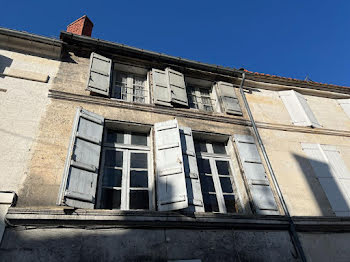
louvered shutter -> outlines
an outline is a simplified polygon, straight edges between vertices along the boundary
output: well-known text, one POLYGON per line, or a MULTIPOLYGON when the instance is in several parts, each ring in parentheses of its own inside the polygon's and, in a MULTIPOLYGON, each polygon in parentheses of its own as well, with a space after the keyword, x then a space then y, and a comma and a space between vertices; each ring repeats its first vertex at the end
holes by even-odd
POLYGON ((112 60, 103 56, 100 55, 93 52, 90 57, 90 68, 88 81, 87 86, 87 90, 107 96, 109 96, 110 84, 111 72, 112 64, 112 60))
POLYGON ((185 84, 184 75, 181 73, 176 71, 169 68, 166 68, 166 72, 168 76, 168 84, 171 91, 171 99, 172 103, 188 106, 188 102, 186 88, 185 84))
POLYGON ((335 147, 324 145, 304 143, 301 143, 302 149, 306 154, 315 174, 321 185, 331 205, 334 212, 339 216, 350 215, 349 209, 350 205, 349 197, 347 191, 345 186, 349 179, 342 177, 348 177, 348 174, 346 174, 346 168, 338 152, 335 147), (342 180, 346 181, 343 185, 342 180))
POLYGON ((191 128, 187 127, 180 127, 180 134, 182 150, 184 165, 184 169, 186 180, 186 186, 187 190, 189 207, 187 209, 188 211, 193 212, 204 212, 204 208, 202 195, 200 183, 199 178, 199 173, 197 163, 193 138, 191 128))
POLYGON ((154 69, 152 69, 152 77, 153 89, 154 103, 160 105, 171 106, 171 92, 170 88, 168 84, 168 77, 166 71, 162 70, 154 69))
POLYGON ((219 95, 221 99, 223 105, 224 111, 228 114, 238 115, 242 115, 242 111, 235 91, 235 87, 232 84, 224 82, 218 82, 216 86, 217 88, 217 92, 219 95))
POLYGON ((176 119, 168 121, 154 124, 155 136, 156 164, 157 186, 157 192, 158 210, 163 211, 183 209, 188 207, 188 202, 184 169, 179 127, 176 119))
POLYGON ((104 120, 103 117, 78 107, 73 127, 70 146, 68 152, 61 190, 61 197, 62 201, 65 205, 77 208, 94 208, 97 182, 99 167, 104 120))
POLYGON ((279 94, 291 118, 294 125, 300 126, 304 126, 321 127, 309 106, 306 100, 302 95, 298 93, 293 90, 289 90, 287 91, 280 91, 279 94))
POLYGON ((341 99, 337 100, 340 105, 345 113, 346 113, 349 118, 350 118, 350 99, 341 99))
POLYGON ((272 191, 263 165, 256 145, 253 137, 248 135, 234 135, 235 140, 239 154, 240 159, 243 166, 244 172, 245 177, 248 183, 250 192, 255 206, 257 214, 272 215, 278 215, 279 213, 275 199, 272 191))

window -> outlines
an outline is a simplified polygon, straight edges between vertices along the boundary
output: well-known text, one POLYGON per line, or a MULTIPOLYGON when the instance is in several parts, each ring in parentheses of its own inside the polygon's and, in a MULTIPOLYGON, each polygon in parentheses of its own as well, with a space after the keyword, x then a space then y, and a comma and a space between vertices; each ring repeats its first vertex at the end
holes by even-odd
POLYGON ((204 203, 205 212, 210 212, 233 213, 237 212, 233 183, 233 177, 231 169, 231 163, 230 158, 226 153, 225 143, 214 143, 202 141, 195 141, 195 143, 200 180, 204 203))
POLYGON ((123 210, 136 209, 147 209, 151 206, 152 192, 149 185, 149 181, 153 179, 150 170, 150 154, 149 139, 147 134, 118 130, 106 129, 103 147, 102 162, 102 171, 100 175, 100 186, 101 188, 100 207, 106 209, 119 209, 123 210))
POLYGON ((303 95, 293 90, 289 90, 287 91, 280 91, 279 94, 292 120, 293 124, 298 126, 302 126, 321 127, 317 120, 303 95))
POLYGON ((192 86, 188 85, 187 88, 187 92, 189 104, 189 107, 191 108, 212 112, 213 110, 213 106, 212 99, 210 95, 210 90, 208 89, 192 86))
POLYGON ((146 82, 146 76, 139 75, 118 71, 113 71, 113 80, 111 97, 113 98, 120 99, 125 101, 132 102, 145 103, 147 95, 146 82))

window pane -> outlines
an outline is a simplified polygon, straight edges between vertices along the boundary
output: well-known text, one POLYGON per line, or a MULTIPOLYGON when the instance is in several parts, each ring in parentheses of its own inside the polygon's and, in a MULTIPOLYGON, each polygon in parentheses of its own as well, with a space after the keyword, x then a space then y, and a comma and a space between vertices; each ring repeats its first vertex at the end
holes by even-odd
POLYGON ((206 193, 210 192, 214 192, 215 194, 215 188, 212 176, 201 175, 200 177, 200 181, 202 189, 202 191, 206 193))
POLYGON ((195 143, 195 150, 198 152, 207 152, 206 143, 204 142, 198 141, 193 142, 195 143))
POLYGON ((136 133, 132 133, 131 136, 131 144, 136 145, 143 145, 147 146, 147 135, 145 134, 136 133))
POLYGON ((216 161, 216 165, 217 169, 219 175, 229 175, 229 166, 227 161, 216 161))
POLYGON ((123 132, 111 130, 109 129, 107 132, 107 142, 110 143, 119 143, 123 144, 124 142, 124 134, 123 132))
POLYGON ((130 190, 130 209, 149 209, 149 202, 148 191, 144 190, 130 190))
POLYGON ((233 193, 233 190, 230 177, 218 177, 220 178, 220 182, 223 193, 233 193))
POLYGON ((105 165, 108 166, 122 167, 123 163, 123 153, 122 151, 108 150, 107 149, 105 156, 105 165))
POLYGON ((233 195, 224 195, 224 199, 226 207, 227 212, 230 213, 234 213, 236 212, 235 201, 235 196, 233 195))
POLYGON ((147 168, 147 153, 131 153, 131 168, 147 168))
POLYGON ((130 174, 130 187, 140 187, 147 188, 148 186, 148 172, 146 171, 131 171, 130 174))
POLYGON ((127 81, 127 77, 126 75, 119 72, 117 73, 116 74, 116 78, 113 95, 115 98, 120 99, 126 100, 127 81))
POLYGON ((214 143, 212 144, 213 148, 213 152, 219 154, 226 154, 225 145, 222 143, 214 143))
POLYGON ((102 192, 102 208, 105 209, 120 209, 121 199, 121 190, 105 189, 103 189, 102 192))
POLYGON ((198 163, 199 173, 204 174, 211 174, 211 171, 210 164, 208 159, 204 159, 198 158, 197 161, 198 163))
POLYGON ((203 196, 205 211, 208 212, 219 212, 219 209, 217 199, 215 194, 204 194, 203 196))
POLYGON ((122 170, 110 168, 105 168, 103 176, 103 186, 112 187, 121 187, 122 175, 122 170))

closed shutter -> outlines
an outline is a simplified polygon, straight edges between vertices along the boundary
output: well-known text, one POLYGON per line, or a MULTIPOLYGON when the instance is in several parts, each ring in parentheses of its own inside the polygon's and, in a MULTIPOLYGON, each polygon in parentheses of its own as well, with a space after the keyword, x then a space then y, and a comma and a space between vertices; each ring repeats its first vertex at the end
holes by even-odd
POLYGON ((272 191, 263 165, 256 145, 253 137, 248 135, 234 135, 235 140, 239 154, 240 159, 243 166, 244 171, 244 175, 248 183, 250 192, 255 206, 257 214, 272 215, 279 215, 279 213, 274 196, 272 191))
POLYGON ((164 70, 152 69, 152 77, 153 89, 154 103, 160 105, 171 106, 171 93, 170 88, 168 85, 168 78, 167 74, 164 70))
POLYGON ((166 68, 166 72, 168 76, 168 84, 171 91, 171 99, 172 103, 188 106, 188 102, 186 88, 185 84, 184 75, 181 73, 176 71, 169 68, 166 68))
POLYGON ((298 93, 293 90, 289 90, 287 91, 280 91, 279 94, 291 118, 294 125, 300 126, 304 126, 321 127, 309 106, 306 100, 302 95, 298 93))
POLYGON ((176 119, 168 121, 156 123, 154 127, 155 133, 156 166, 158 211, 163 211, 183 209, 188 207, 188 202, 184 169, 180 135, 178 124, 176 119))
POLYGON ((199 178, 199 174, 196 156, 193 138, 191 128, 187 127, 180 127, 180 134, 182 150, 184 165, 184 169, 186 181, 186 186, 187 190, 189 207, 187 209, 188 211, 193 212, 204 212, 204 208, 202 195, 200 183, 199 178))
POLYGON ((350 118, 350 99, 341 99, 337 100, 340 105, 345 113, 346 113, 349 118, 350 118))
POLYGON ((333 210, 336 214, 338 216, 350 215, 349 210, 350 205, 349 196, 346 187, 348 174, 346 174, 347 170, 340 156, 338 151, 332 146, 315 144, 301 143, 302 149, 306 154, 315 174, 321 185, 331 205, 333 210), (341 183, 344 181, 346 183, 341 183))
POLYGON ((104 120, 103 117, 78 107, 77 111, 71 137, 71 142, 69 147, 63 179, 61 187, 60 199, 59 204, 64 203, 65 205, 77 208, 94 208, 97 182, 99 167, 104 120))
POLYGON ((218 82, 216 86, 217 86, 217 92, 219 95, 221 99, 223 106, 224 111, 228 114, 238 115, 242 115, 242 111, 236 94, 235 92, 235 88, 232 84, 224 82, 218 82))
POLYGON ((112 64, 112 60, 108 58, 102 56, 93 52, 90 57, 90 68, 88 81, 87 86, 87 90, 107 96, 109 96, 110 84, 110 80, 112 64))

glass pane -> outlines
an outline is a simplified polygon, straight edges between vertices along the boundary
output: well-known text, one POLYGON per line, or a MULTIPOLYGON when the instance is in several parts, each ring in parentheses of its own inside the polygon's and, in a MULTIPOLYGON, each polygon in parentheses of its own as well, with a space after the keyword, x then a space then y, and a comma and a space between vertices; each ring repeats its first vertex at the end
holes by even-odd
POLYGON ((147 153, 131 153, 131 168, 144 168, 146 169, 148 165, 147 164, 147 153))
POLYGON ((124 133, 119 131, 111 130, 109 129, 107 132, 107 142, 110 143, 119 143, 123 144, 124 142, 124 133))
POLYGON ((122 170, 115 169, 111 168, 105 168, 103 176, 103 186, 112 187, 121 187, 122 175, 122 170))
POLYGON ((121 99, 121 87, 120 85, 116 85, 115 87, 114 85, 113 97, 119 99, 121 99))
POLYGON ((109 166, 122 167, 123 163, 123 153, 122 151, 108 150, 107 149, 105 156, 105 166, 109 166))
POLYGON ((226 144, 220 143, 214 143, 212 144, 213 148, 213 152, 219 154, 226 154, 225 145, 226 144))
POLYGON ((199 173, 204 174, 211 174, 211 171, 210 164, 208 159, 204 159, 198 158, 197 161, 198 163, 199 173))
POLYGON ((198 141, 194 141, 195 145, 195 150, 198 152, 207 152, 206 143, 204 142, 198 141))
POLYGON ((130 174, 130 187, 139 187, 148 188, 148 172, 146 171, 131 171, 130 174))
POLYGON ((201 187, 203 192, 207 193, 210 192, 214 192, 215 194, 215 188, 212 176, 201 175, 200 178, 201 187))
POLYGON ((215 194, 204 194, 203 196, 205 211, 208 212, 219 212, 219 209, 217 199, 215 194))
POLYGON ((121 190, 105 189, 103 189, 102 192, 102 208, 105 209, 120 209, 121 199, 121 190))
POLYGON ((220 182, 223 193, 233 193, 233 190, 231 181, 230 177, 218 177, 220 178, 220 182))
POLYGON ((217 169, 219 175, 229 175, 229 168, 228 161, 218 161, 220 160, 216 161, 216 165, 217 169))
POLYGON ((235 201, 235 196, 233 195, 224 195, 224 199, 227 212, 230 213, 234 213, 236 212, 235 201))
POLYGON ((213 110, 212 106, 204 105, 203 107, 205 111, 212 112, 213 110))
POLYGON ((144 190, 130 190, 130 209, 149 209, 149 202, 148 191, 144 190))
POLYGON ((118 72, 116 75, 116 80, 114 88, 114 97, 118 99, 121 99, 126 100, 126 94, 125 96, 126 91, 127 81, 127 76, 124 74, 118 72))
POLYGON ((147 135, 145 134, 136 133, 132 133, 131 136, 131 144, 136 145, 142 145, 147 146, 147 135))

